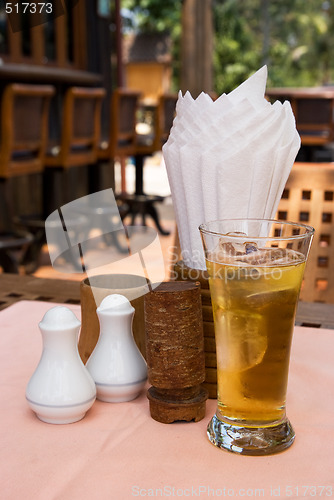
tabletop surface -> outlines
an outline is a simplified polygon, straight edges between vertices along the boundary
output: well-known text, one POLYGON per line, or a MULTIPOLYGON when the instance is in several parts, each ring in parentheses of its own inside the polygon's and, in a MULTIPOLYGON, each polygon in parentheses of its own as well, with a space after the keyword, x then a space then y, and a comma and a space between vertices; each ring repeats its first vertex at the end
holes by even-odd
MULTIPOLYGON (((115 404, 96 401, 83 420, 74 424, 54 425, 40 422, 25 401, 25 388, 40 358, 42 346, 38 323, 52 304, 38 301, 20 301, 0 312, 1 399, 3 408, 0 414, 1 465, 0 469, 1 497, 7 500, 23 498, 38 500, 63 499, 130 499, 136 497, 224 497, 249 496, 265 498, 324 498, 334 496, 334 467, 333 463, 334 415, 333 387, 334 383, 334 332, 330 330, 296 327, 293 342, 287 401, 287 412, 296 433, 296 440, 291 448, 280 454, 267 457, 248 457, 235 455, 218 449, 209 443, 206 436, 206 426, 216 407, 216 400, 208 400, 206 416, 201 422, 162 424, 151 419, 145 393, 132 402, 115 404)), ((70 305, 75 314, 80 318, 80 306, 70 305)))
POLYGON ((18 301, 25 300, 36 300, 53 303, 80 304, 80 281, 56 279, 39 278, 29 275, 21 275, 6 273, 0 275, 0 310, 5 308, 18 301))

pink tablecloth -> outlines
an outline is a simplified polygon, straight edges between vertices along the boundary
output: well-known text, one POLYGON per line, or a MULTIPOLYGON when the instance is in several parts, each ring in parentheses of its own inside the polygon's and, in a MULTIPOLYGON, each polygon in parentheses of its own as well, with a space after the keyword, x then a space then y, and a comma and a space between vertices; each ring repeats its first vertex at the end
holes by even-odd
MULTIPOLYGON (((210 444, 206 437, 206 426, 215 409, 215 400, 208 400, 207 415, 200 423, 187 423, 161 424, 151 419, 145 394, 130 403, 110 404, 97 401, 82 421, 67 425, 52 425, 40 422, 27 406, 25 399, 26 385, 39 360, 41 352, 41 338, 37 324, 51 305, 46 303, 22 301, 0 312, 1 399, 0 426, 0 498, 7 500, 64 500, 88 499, 115 500, 149 497, 196 498, 224 497, 299 498, 334 497, 334 462, 333 458, 334 440, 334 331, 296 327, 293 346, 288 393, 288 414, 296 432, 296 441, 290 449, 280 454, 267 457, 246 457, 219 450, 210 444)), ((79 307, 71 306, 72 310, 79 316, 79 307)))

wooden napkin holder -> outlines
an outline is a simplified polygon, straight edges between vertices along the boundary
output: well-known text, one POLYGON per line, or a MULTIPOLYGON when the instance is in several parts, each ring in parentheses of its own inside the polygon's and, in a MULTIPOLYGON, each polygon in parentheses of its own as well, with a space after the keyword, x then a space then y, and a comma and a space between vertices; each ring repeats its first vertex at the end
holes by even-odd
POLYGON ((200 421, 205 415, 205 409, 208 393, 201 385, 205 378, 205 367, 200 290, 199 283, 181 282, 164 282, 145 296, 144 307, 146 338, 146 347, 148 371, 148 379, 152 386, 147 393, 152 418, 163 423, 171 423, 175 421, 200 421))
POLYGON ((133 321, 133 333, 135 341, 144 358, 146 358, 145 333, 144 324, 144 296, 148 289, 146 278, 135 275, 113 274, 92 276, 82 281, 80 285, 81 319, 82 325, 78 345, 79 354, 84 364, 85 364, 95 347, 99 338, 100 326, 96 310, 104 298, 111 294, 121 294, 127 297, 135 309, 135 313, 133 321))
POLYGON ((179 281, 183 281, 200 282, 201 291, 201 297, 203 324, 204 345, 205 357, 205 382, 201 385, 209 392, 209 398, 213 399, 217 399, 217 371, 216 350, 214 324, 211 297, 209 287, 209 277, 207 271, 203 271, 196 269, 192 269, 185 265, 183 261, 179 261, 174 265, 173 270, 172 279, 179 281))

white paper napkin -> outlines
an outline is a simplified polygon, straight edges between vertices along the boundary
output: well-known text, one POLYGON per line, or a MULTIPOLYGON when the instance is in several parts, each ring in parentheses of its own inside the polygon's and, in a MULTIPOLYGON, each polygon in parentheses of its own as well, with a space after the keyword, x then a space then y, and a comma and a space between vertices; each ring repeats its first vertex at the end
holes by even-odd
POLYGON ((214 101, 206 93, 202 93, 194 100, 188 91, 184 96, 180 91, 176 107, 176 114, 168 141, 163 147, 163 155, 166 166, 176 217, 183 260, 190 268, 205 269, 205 261, 198 226, 206 221, 225 218, 251 217, 266 218, 274 217, 287 179, 300 146, 300 138, 296 129, 294 116, 289 102, 270 104, 265 98, 267 67, 264 66, 228 95, 224 94, 214 101))

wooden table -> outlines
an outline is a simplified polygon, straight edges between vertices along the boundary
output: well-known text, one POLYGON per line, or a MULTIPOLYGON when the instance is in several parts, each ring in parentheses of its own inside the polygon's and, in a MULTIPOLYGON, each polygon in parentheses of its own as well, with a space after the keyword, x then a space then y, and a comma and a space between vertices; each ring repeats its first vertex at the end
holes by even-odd
MULTIPOLYGON (((5 308, 14 303, 23 300, 28 300, 48 302, 53 303, 76 304, 80 304, 80 282, 71 280, 50 279, 44 278, 37 278, 33 276, 29 276, 13 274, 0 274, 0 310, 5 308)), ((325 328, 334 329, 334 304, 313 303, 300 301, 298 307, 296 318, 296 325, 317 328, 325 328)))
MULTIPOLYGON (((54 425, 41 422, 30 409, 25 399, 26 386, 40 359, 42 344, 38 324, 49 307, 48 303, 21 301, 0 312, 0 363, 1 367, 0 466, 1 498, 11 500, 24 498, 43 500, 83 500, 95 498, 101 500, 161 497, 186 498, 258 498, 270 500, 277 498, 328 498, 334 496, 333 455, 334 425, 333 421, 334 403, 331 393, 334 382, 333 354, 334 344, 333 330, 296 327, 292 347, 287 399, 287 413, 296 432, 296 440, 292 447, 282 453, 267 457, 244 457, 214 448, 206 438, 206 427, 218 404, 212 399, 207 401, 205 418, 198 422, 164 424, 157 422, 150 417, 148 402, 145 391, 135 400, 123 403, 105 403, 97 400, 82 421, 73 424, 54 425)), ((80 318, 80 307, 73 305, 71 309, 80 318)))
POLYGON ((80 304, 80 282, 72 280, 48 279, 25 275, 9 274, 0 274, 0 310, 5 308, 16 302, 24 300, 42 301, 45 302, 71 304, 80 304))

